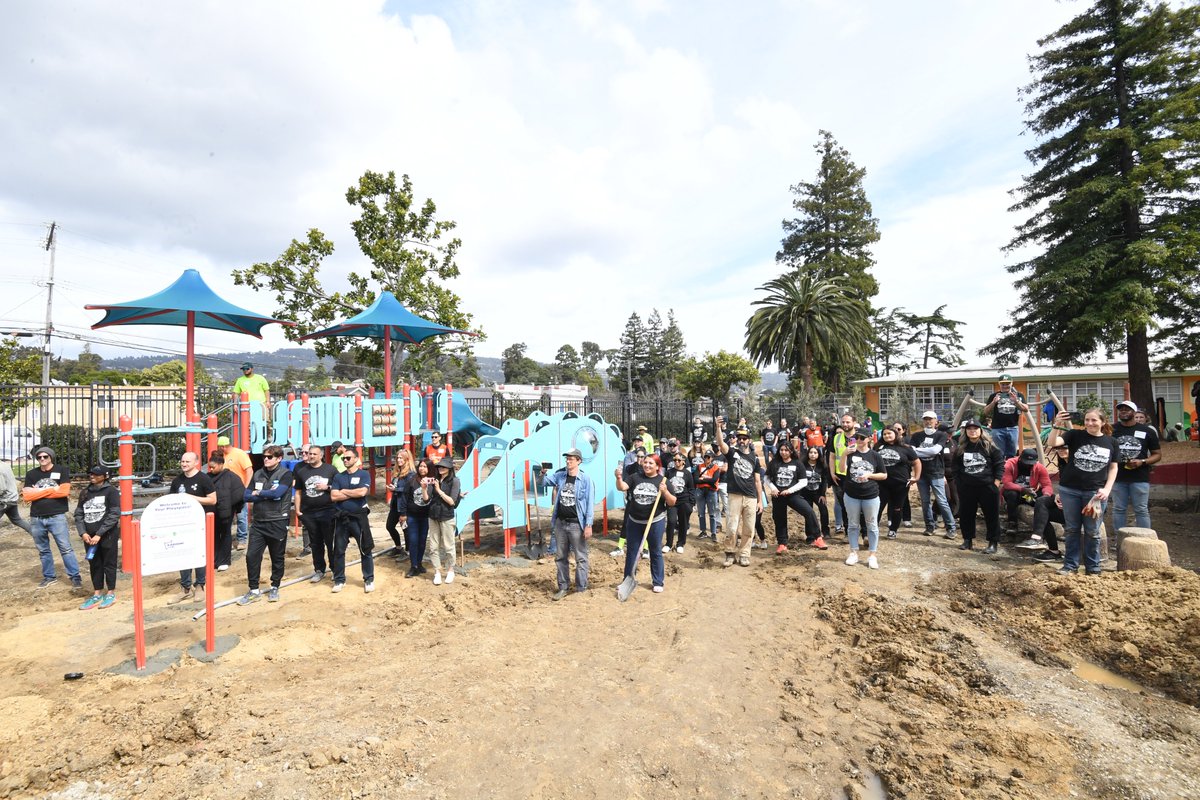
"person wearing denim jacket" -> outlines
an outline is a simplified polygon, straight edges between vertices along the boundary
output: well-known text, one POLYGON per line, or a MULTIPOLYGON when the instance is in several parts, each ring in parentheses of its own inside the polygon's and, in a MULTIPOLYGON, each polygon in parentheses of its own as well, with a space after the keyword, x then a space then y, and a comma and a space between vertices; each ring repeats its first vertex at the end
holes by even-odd
POLYGON ((582 454, 577 448, 563 453, 567 465, 546 477, 545 485, 552 488, 554 500, 551 518, 551 526, 557 545, 555 556, 557 589, 553 599, 560 600, 568 593, 570 581, 569 553, 573 551, 576 559, 575 580, 577 593, 587 591, 589 578, 589 556, 588 541, 591 537, 594 518, 593 481, 581 470, 582 454))

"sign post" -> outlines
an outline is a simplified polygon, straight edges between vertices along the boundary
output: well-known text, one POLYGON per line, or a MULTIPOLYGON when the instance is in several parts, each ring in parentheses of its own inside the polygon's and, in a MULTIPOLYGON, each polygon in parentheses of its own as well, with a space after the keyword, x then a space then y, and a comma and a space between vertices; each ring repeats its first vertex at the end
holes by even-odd
POLYGON ((206 625, 206 652, 214 652, 214 625, 212 611, 214 594, 213 557, 213 518, 211 514, 206 515, 197 498, 184 494, 159 496, 147 506, 140 520, 134 520, 133 553, 133 591, 136 661, 137 670, 144 669, 146 661, 143 604, 143 576, 192 569, 203 562, 206 572, 206 605, 208 610, 206 625))

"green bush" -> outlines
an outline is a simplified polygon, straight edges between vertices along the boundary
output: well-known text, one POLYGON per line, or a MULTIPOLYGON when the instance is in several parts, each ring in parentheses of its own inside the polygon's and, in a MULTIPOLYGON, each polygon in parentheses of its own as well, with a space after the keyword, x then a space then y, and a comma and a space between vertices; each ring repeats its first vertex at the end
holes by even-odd
POLYGON ((93 458, 93 442, 90 430, 82 425, 56 424, 41 426, 38 446, 47 446, 56 453, 55 463, 69 468, 73 474, 84 474, 92 464, 90 462, 93 458))
MULTIPOLYGON (((135 438, 137 443, 147 442, 155 447, 154 453, 147 447, 135 445, 134 452, 134 475, 147 475, 155 471, 163 475, 179 471, 179 459, 185 448, 185 437, 181 434, 167 433, 135 438)), ((97 456, 110 464, 118 460, 118 443, 116 439, 110 439, 103 442, 97 456)), ((101 437, 119 433, 118 428, 102 428, 97 431, 97 442, 101 442, 101 437)), ((202 460, 206 454, 201 454, 202 460)))

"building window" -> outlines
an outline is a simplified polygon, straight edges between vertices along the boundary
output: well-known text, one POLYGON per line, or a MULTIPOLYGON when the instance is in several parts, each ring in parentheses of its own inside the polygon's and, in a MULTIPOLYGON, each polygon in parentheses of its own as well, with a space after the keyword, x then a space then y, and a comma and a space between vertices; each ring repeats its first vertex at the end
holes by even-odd
POLYGON ((1182 379, 1176 378, 1170 378, 1168 379, 1154 379, 1152 392, 1155 400, 1161 399, 1165 402, 1182 402, 1183 398, 1182 383, 1182 379))
POLYGON ((141 409, 149 409, 153 405, 150 396, 140 395, 136 397, 136 408, 141 409))

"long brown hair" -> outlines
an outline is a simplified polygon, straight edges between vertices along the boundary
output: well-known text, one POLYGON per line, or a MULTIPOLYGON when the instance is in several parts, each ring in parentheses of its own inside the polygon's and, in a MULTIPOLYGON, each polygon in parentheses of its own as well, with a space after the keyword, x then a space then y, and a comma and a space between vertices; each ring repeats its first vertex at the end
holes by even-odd
POLYGON ((1099 407, 1094 407, 1085 410, 1084 415, 1085 419, 1088 413, 1096 413, 1100 418, 1102 423, 1101 428, 1102 435, 1112 436, 1113 429, 1105 410, 1099 407))

